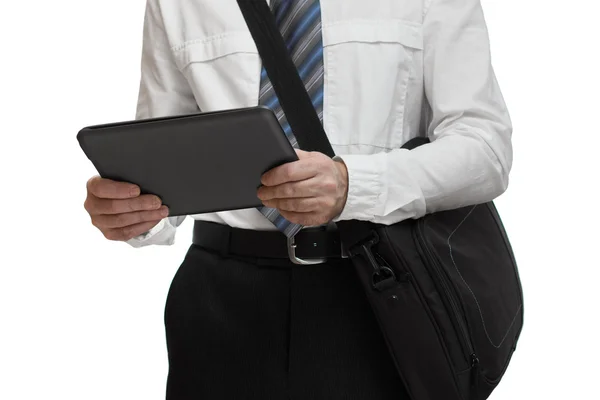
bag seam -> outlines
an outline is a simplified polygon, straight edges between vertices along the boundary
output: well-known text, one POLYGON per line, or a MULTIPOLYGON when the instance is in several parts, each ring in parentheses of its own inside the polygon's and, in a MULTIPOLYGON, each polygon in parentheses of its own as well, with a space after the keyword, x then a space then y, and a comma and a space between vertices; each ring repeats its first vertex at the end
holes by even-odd
POLYGON ((490 336, 483 315, 482 310, 477 298, 469 284, 468 284, 460 271, 454 258, 452 246, 450 241, 452 237, 469 217, 470 217, 478 205, 474 205, 462 220, 448 236, 447 243, 449 250, 449 254, 454 267, 459 276, 471 294, 476 304, 482 323, 485 334, 487 339, 492 346, 497 349, 503 345, 510 332, 511 331, 522 308, 522 304, 520 304, 513 318, 502 339, 498 345, 496 345, 490 336))

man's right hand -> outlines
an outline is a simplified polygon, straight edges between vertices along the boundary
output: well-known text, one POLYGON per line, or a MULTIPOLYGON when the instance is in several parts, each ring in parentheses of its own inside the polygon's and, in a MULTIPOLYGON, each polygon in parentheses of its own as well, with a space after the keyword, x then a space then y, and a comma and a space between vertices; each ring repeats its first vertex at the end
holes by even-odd
POLYGON ((117 241, 126 241, 147 231, 154 227, 164 218, 168 216, 168 208, 163 206, 160 198, 153 195, 140 195, 140 189, 137 185, 105 179, 95 175, 87 183, 87 197, 84 203, 84 207, 91 217, 92 224, 98 228, 107 239, 117 241))

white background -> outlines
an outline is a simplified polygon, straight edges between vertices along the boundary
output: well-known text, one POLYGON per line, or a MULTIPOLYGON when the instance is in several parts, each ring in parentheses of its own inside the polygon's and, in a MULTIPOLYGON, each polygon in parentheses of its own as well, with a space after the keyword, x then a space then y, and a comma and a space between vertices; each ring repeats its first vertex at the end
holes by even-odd
MULTIPOLYGON (((170 282, 191 241, 191 219, 180 228, 175 246, 135 249, 123 243, 108 242, 93 228, 83 208, 86 180, 96 172, 78 147, 75 134, 85 125, 132 119, 137 96, 144 0, 52 1, 1 1, 0 5, 0 205, 0 398, 6 400, 163 399, 167 369, 163 319, 164 303, 170 282)), ((600 344, 600 264, 598 253, 600 242, 597 187, 600 181, 599 66, 598 5, 590 0, 482 0, 491 36, 494 66, 513 119, 515 157, 509 190, 496 201, 519 262, 525 296, 525 329, 510 368, 491 399, 600 399, 600 344)))

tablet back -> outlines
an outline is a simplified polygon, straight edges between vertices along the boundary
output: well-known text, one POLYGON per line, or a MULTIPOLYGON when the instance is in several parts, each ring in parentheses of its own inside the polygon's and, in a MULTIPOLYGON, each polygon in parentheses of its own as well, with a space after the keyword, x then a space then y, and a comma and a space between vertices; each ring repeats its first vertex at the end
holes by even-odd
POLYGON ((140 186, 144 194, 156 194, 169 207, 171 216, 203 213, 256 207, 262 205, 256 194, 263 173, 278 165, 297 160, 297 155, 287 139, 273 112, 267 107, 255 107, 182 116, 132 121, 86 127, 79 132, 77 136, 80 146, 103 178, 134 183, 140 186))

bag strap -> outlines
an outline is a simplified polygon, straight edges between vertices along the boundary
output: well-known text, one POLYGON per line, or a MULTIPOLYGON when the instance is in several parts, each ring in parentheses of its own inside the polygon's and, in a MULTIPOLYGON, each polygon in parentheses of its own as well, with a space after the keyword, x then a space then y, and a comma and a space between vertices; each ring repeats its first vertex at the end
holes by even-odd
MULTIPOLYGON (((255 43, 263 64, 284 112, 301 149, 307 151, 318 151, 331 157, 335 155, 318 116, 277 26, 274 16, 265 0, 236 0, 255 43)), ((345 250, 351 257, 360 254, 377 265, 369 249, 379 241, 372 224, 364 221, 350 220, 337 222, 345 250), (352 248, 359 248, 353 252, 352 248)), ((373 266, 378 271, 379 265, 373 266)))
POLYGON ((329 141, 316 111, 301 79, 278 28, 274 16, 265 0, 237 0, 250 32, 254 40, 266 71, 296 139, 302 150, 320 152, 334 158, 335 154, 329 141))

